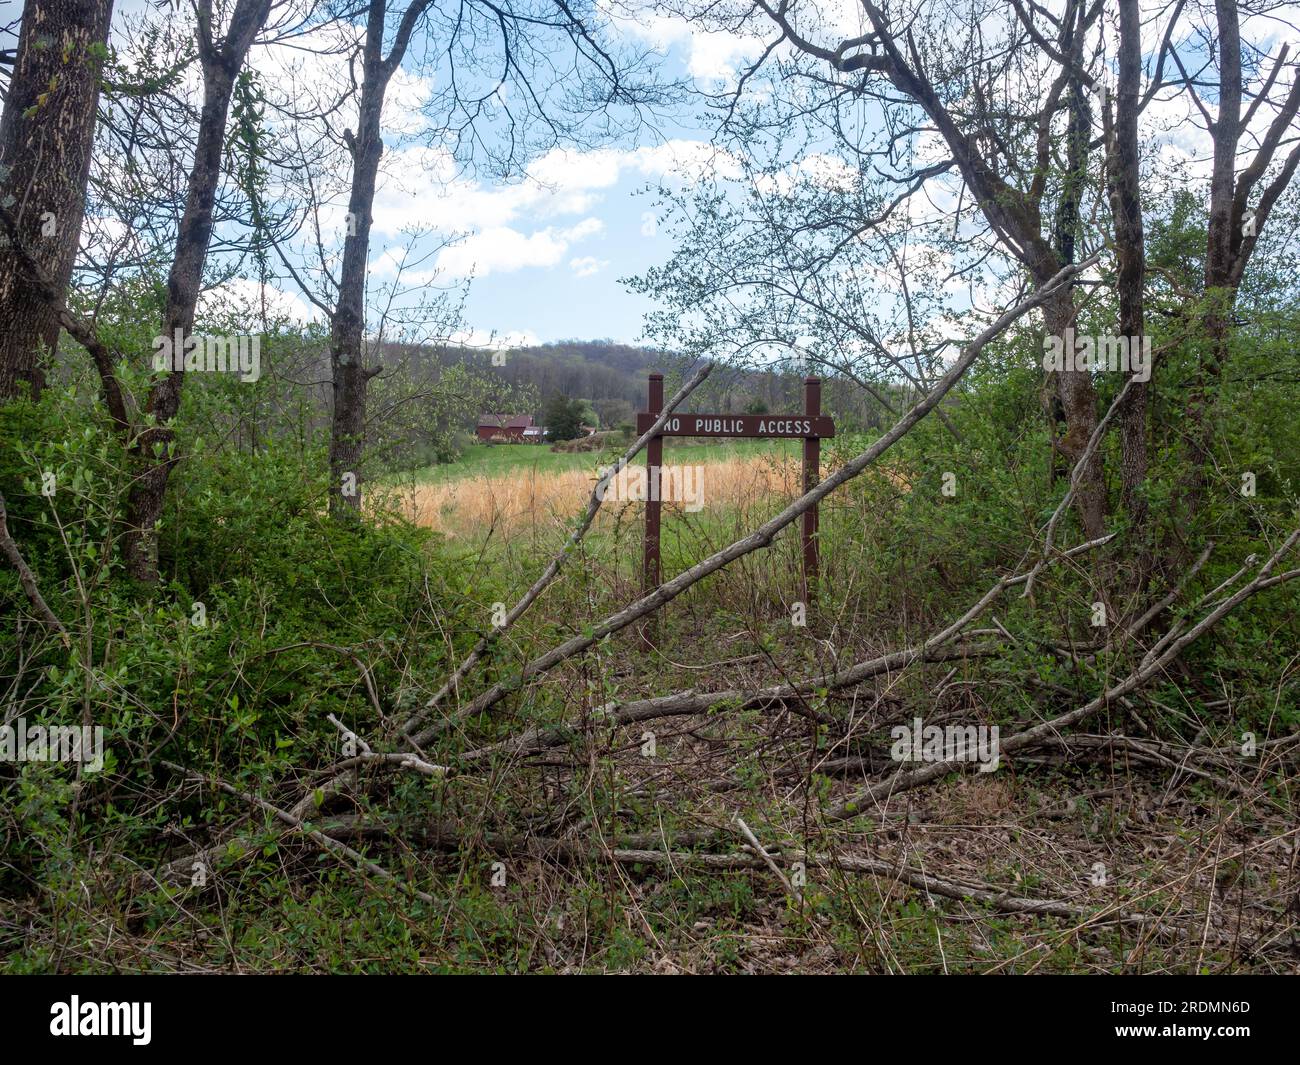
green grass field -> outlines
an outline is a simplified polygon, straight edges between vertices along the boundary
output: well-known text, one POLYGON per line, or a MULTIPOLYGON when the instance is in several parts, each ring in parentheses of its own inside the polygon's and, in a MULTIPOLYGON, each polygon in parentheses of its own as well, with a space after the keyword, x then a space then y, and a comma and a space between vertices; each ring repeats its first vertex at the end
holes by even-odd
MULTIPOLYGON (((568 470, 585 470, 614 461, 624 450, 624 445, 598 452, 565 453, 552 451, 548 445, 514 444, 474 444, 467 448, 456 462, 423 468, 410 475, 418 483, 429 483, 474 476, 507 476, 519 472, 558 472, 568 470)), ((708 463, 765 454, 795 458, 800 455, 800 440, 740 440, 679 438, 665 441, 665 463, 708 463)))

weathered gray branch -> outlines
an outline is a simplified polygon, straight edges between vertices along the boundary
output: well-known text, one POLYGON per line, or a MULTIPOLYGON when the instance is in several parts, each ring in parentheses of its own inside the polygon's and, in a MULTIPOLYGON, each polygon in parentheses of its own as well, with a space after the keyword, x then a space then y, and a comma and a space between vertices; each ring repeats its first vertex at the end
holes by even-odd
POLYGON ((668 402, 652 426, 633 443, 620 459, 601 476, 592 491, 585 514, 537 580, 506 615, 503 624, 482 638, 439 691, 432 697, 422 710, 413 715, 403 726, 403 733, 408 734, 420 724, 464 678, 485 655, 493 645, 531 606, 556 577, 573 551, 585 536, 602 505, 606 490, 613 479, 648 443, 662 428, 671 414, 712 373, 712 363, 705 363, 668 402))
MULTIPOLYGON (((1004 753, 1031 746, 1094 715, 1149 681, 1177 658, 1187 646, 1206 632, 1244 600, 1272 583, 1267 579, 1277 563, 1300 539, 1300 528, 1297 528, 1259 570, 1254 579, 1229 598, 1223 600, 1190 629, 1168 643, 1162 653, 1146 660, 1127 676, 1084 705, 1000 741, 999 752, 1004 753)), ((831 808, 825 815, 831 820, 840 820, 856 816, 868 804, 901 792, 921 786, 954 772, 970 769, 973 762, 946 760, 931 763, 922 768, 897 775, 867 788, 831 808)))
MULTIPOLYGON (((226 782, 216 778, 210 778, 174 763, 163 761, 163 765, 191 780, 213 786, 260 809, 300 832, 336 857, 346 859, 364 873, 392 884, 409 896, 431 903, 435 901, 428 893, 419 890, 368 859, 352 848, 307 825, 302 819, 269 803, 255 795, 238 789, 226 782)), ((210 852, 197 852, 165 867, 159 878, 165 880, 174 880, 189 873, 196 862, 207 866, 210 852)))
POLYGON ((829 476, 751 534, 709 557, 603 621, 582 635, 573 637, 525 665, 516 679, 496 683, 456 714, 423 730, 412 739, 417 746, 427 742, 450 725, 485 712, 518 687, 658 609, 707 576, 746 555, 770 545, 778 533, 849 480, 858 476, 901 439, 942 400, 976 360, 983 348, 1018 318, 1047 300, 1076 274, 1092 266, 1100 257, 1096 253, 1083 262, 1063 268, 1044 285, 1001 316, 967 345, 965 351, 929 393, 908 411, 894 426, 868 449, 829 476))

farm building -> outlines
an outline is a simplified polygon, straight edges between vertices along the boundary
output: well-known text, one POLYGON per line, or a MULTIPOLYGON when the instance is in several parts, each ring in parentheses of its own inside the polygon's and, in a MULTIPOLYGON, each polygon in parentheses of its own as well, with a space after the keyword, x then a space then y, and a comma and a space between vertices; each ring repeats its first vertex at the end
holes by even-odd
POLYGON ((544 427, 535 426, 533 417, 529 415, 485 415, 479 417, 476 433, 479 439, 486 441, 495 439, 517 442, 542 443, 547 432, 544 427))

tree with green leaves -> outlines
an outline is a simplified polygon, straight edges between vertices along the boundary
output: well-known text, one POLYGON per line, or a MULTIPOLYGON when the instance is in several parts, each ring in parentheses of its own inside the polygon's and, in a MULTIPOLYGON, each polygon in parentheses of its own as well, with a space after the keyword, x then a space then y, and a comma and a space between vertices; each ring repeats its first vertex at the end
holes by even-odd
POLYGON ((543 421, 548 433, 548 439, 553 442, 559 442, 575 439, 583 435, 582 424, 583 410, 582 401, 569 398, 561 394, 556 394, 547 402, 543 416, 543 421))

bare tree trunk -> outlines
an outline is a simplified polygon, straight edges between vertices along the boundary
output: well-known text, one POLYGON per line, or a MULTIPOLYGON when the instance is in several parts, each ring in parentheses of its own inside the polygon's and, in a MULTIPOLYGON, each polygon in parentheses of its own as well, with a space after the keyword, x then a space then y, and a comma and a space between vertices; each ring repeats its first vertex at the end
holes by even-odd
POLYGON ((378 0, 370 5, 363 65, 363 78, 356 136, 348 142, 353 155, 353 175, 348 208, 348 230, 345 240, 337 300, 331 324, 330 351, 333 400, 329 456, 331 484, 328 510, 337 518, 359 512, 361 467, 364 444, 367 384, 376 371, 366 369, 364 356, 365 296, 370 233, 378 169, 383 150, 381 119, 387 80, 381 53, 387 8, 385 0, 378 0))
MULTIPOLYGON (((268 17, 272 0, 238 0, 226 38, 214 42, 210 0, 204 0, 199 9, 200 56, 204 72, 204 97, 189 184, 167 288, 167 302, 162 324, 162 336, 190 335, 213 226, 213 208, 221 174, 222 152, 229 108, 237 76, 252 42, 268 17)), ((132 450, 139 469, 128 497, 125 557, 128 574, 140 581, 153 584, 158 578, 156 524, 162 512, 168 478, 177 458, 174 449, 175 433, 170 423, 179 409, 184 379, 184 367, 169 372, 151 388, 145 410, 156 422, 141 432, 132 450)))
MULTIPOLYGON (((1072 470, 1079 462, 1097 425, 1096 395, 1089 372, 1065 370, 1054 373, 1049 383, 1060 403, 1066 425, 1066 432, 1055 444, 1072 470)), ((1076 504, 1081 524, 1089 539, 1096 539, 1104 534, 1105 503, 1100 455, 1095 451, 1084 464, 1077 492, 1076 504)), ((1043 305, 1044 326, 1050 336, 1063 337, 1074 327, 1076 311, 1072 292, 1064 286, 1043 305)))
MULTIPOLYGON (((1137 123, 1141 85, 1141 30, 1138 0, 1120 0, 1119 74, 1113 143, 1110 154, 1110 197, 1115 230, 1120 335, 1134 339, 1143 336, 1145 267, 1143 218, 1139 181, 1139 156, 1137 123)), ((1121 412, 1121 471, 1123 502, 1135 533, 1141 538, 1146 525, 1148 508, 1144 492, 1147 469, 1147 419, 1149 382, 1134 381, 1121 412)))
POLYGON ((1287 64, 1289 48, 1283 43, 1275 58, 1273 68, 1243 117, 1242 62, 1238 6, 1233 0, 1216 0, 1218 80, 1215 118, 1211 120, 1194 83, 1183 71, 1184 83, 1205 115, 1214 146, 1205 266, 1202 329, 1205 342, 1189 396, 1183 450, 1189 467, 1176 501, 1176 517, 1164 563, 1175 570, 1189 559, 1193 545, 1181 540, 1183 530, 1192 528, 1205 500, 1213 458, 1215 393, 1228 357, 1237 290, 1270 213, 1300 167, 1300 145, 1294 145, 1273 177, 1260 193, 1253 213, 1248 209, 1253 192, 1270 167, 1300 112, 1300 78, 1293 78, 1290 90, 1281 102, 1269 98, 1269 90, 1287 64), (1263 103, 1277 110, 1248 165, 1237 173, 1243 130, 1263 103))
MULTIPOLYGON (((24 12, 16 59, 0 124, 0 196, 17 222, 22 241, 46 279, 61 293, 67 289, 78 249, 99 93, 99 75, 112 12, 112 0, 30 0, 24 12)), ((59 315, 44 297, 36 280, 6 240, 0 251, 0 401, 17 396, 21 382, 28 382, 34 399, 45 385, 40 352, 55 350, 60 332, 59 315)))
MULTIPOLYGON (((1066 167, 1054 221, 1055 257, 1044 255, 1033 265, 1037 283, 1041 284, 1061 267, 1074 263, 1080 204, 1085 183, 1091 125, 1091 113, 1083 83, 1077 75, 1069 77, 1066 167)), ((1076 468, 1097 425, 1096 394, 1089 371, 1065 368, 1048 376, 1066 425, 1065 435, 1055 442, 1055 449, 1065 456, 1067 469, 1076 468)), ((1105 504, 1102 465, 1099 453, 1092 454, 1084 465, 1077 498, 1080 520, 1089 539, 1100 537, 1104 531, 1105 504)), ((1048 334, 1064 339, 1074 326, 1076 313, 1071 284, 1044 305, 1044 321, 1048 334)), ((1074 22, 1063 22, 1061 41, 1062 51, 1080 68, 1083 61, 1083 4, 1078 4, 1067 14, 1074 22)))
POLYGON ((1234 199, 1236 188, 1235 164, 1240 134, 1241 104, 1241 54, 1238 18, 1235 0, 1219 0, 1216 4, 1220 76, 1217 118, 1213 133, 1213 156, 1205 270, 1205 295, 1207 303, 1203 324, 1206 348, 1197 372, 1188 409, 1188 453, 1192 467, 1183 503, 1192 517, 1199 508, 1205 488, 1212 447, 1213 421, 1209 408, 1227 353, 1229 324, 1236 293, 1231 289, 1235 234, 1234 199))
POLYGON ((402 61, 416 22, 429 6, 430 0, 416 0, 404 12, 387 59, 382 52, 388 12, 387 0, 375 0, 369 6, 363 60, 363 79, 358 114, 358 132, 348 140, 354 162, 348 219, 337 298, 331 320, 330 352, 333 402, 329 456, 331 484, 328 512, 335 518, 358 515, 360 508, 368 381, 381 371, 379 367, 366 368, 364 351, 365 299, 370 234, 378 170, 383 151, 382 114, 388 82, 402 61))

